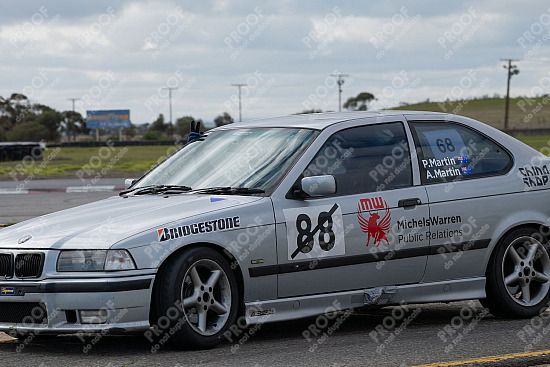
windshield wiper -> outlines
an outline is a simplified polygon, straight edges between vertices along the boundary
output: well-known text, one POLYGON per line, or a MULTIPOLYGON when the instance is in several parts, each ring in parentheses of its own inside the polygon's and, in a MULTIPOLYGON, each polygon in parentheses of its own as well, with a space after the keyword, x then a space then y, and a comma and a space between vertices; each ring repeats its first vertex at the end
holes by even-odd
POLYGON ((202 194, 219 194, 236 195, 253 194, 266 193, 263 189, 256 188, 238 187, 209 187, 211 188, 206 188, 193 190, 193 193, 202 194))
POLYGON ((151 194, 156 194, 170 192, 168 191, 177 193, 186 192, 192 190, 192 188, 187 186, 179 185, 148 185, 150 186, 138 187, 124 190, 119 193, 119 196, 122 196, 132 192, 136 195, 151 194))

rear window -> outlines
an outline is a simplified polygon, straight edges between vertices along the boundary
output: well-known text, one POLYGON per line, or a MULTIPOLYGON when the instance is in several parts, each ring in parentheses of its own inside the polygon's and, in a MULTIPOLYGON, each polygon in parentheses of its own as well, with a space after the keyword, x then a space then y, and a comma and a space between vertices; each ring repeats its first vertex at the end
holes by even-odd
POLYGON ((512 165, 512 159, 510 155, 503 147, 484 135, 468 127, 454 123, 444 122, 414 122, 410 124, 419 152, 418 157, 420 170, 423 183, 443 182, 484 177, 506 173, 512 165))

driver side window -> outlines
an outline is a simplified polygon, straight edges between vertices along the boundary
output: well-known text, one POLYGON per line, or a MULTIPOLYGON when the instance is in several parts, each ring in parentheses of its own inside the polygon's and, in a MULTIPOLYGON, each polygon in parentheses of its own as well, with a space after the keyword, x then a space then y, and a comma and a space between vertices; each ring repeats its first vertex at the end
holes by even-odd
POLYGON ((329 138, 303 173, 304 177, 323 175, 331 175, 335 177, 337 190, 336 195, 348 195, 407 187, 412 185, 412 174, 409 148, 403 125, 397 122, 392 123, 363 126, 340 131, 329 138))

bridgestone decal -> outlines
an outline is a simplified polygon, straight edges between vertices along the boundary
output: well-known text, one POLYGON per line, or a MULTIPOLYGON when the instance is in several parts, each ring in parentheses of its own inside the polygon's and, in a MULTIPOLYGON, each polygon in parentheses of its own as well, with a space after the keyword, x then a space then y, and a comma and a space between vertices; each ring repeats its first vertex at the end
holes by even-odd
POLYGON ((188 236, 225 230, 240 227, 240 217, 236 216, 234 217, 222 218, 216 220, 201 222, 176 227, 157 229, 158 237, 158 241, 161 242, 169 240, 188 236))

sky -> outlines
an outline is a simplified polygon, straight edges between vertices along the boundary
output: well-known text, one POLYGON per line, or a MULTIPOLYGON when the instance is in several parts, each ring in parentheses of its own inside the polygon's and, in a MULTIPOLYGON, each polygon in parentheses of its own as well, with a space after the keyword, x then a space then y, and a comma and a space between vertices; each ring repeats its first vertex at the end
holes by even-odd
POLYGON ((495 0, 439 2, 422 0, 416 1, 256 1, 232 0, 178 1, 113 1, 97 0, 92 2, 29 0, 24 2, 4 1, 0 3, 0 96, 7 97, 14 93, 23 93, 32 101, 63 111, 73 108, 71 98, 75 98, 75 109, 84 115, 87 110, 129 109, 133 124, 152 122, 161 113, 169 120, 170 92, 174 120, 185 115, 209 121, 226 111, 239 120, 239 88, 231 84, 241 84, 242 120, 292 114, 307 110, 337 111, 339 107, 337 75, 342 74, 342 102, 362 92, 372 93, 376 98, 368 109, 390 108, 405 103, 467 99, 506 93, 507 72, 504 59, 512 58, 520 71, 511 78, 511 96, 534 96, 550 93, 550 3, 538 0, 509 1, 495 0))

